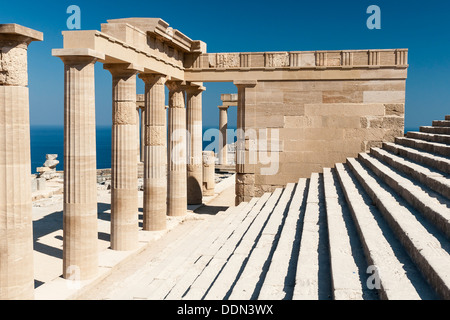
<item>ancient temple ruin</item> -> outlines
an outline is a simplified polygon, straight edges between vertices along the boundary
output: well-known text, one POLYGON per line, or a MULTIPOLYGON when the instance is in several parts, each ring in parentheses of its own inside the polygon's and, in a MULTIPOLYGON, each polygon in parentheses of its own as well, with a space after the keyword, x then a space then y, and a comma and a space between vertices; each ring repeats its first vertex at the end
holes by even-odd
MULTIPOLYGON (((63 31, 64 46, 53 50, 52 54, 63 61, 65 78, 64 125, 64 227, 63 276, 68 279, 76 267, 81 280, 94 278, 98 273, 97 228, 95 109, 95 63, 102 63, 105 70, 111 73, 113 93, 112 119, 111 250, 127 251, 135 249, 138 242, 137 170, 139 160, 144 163, 143 229, 153 231, 166 229, 166 216, 185 216, 187 204, 201 204, 204 193, 202 135, 202 94, 206 82, 233 82, 239 93, 223 98, 224 105, 219 107, 222 138, 219 149, 219 163, 227 164, 226 144, 227 108, 234 105, 238 107, 236 157, 236 205, 297 182, 358 154, 390 142, 404 133, 405 89, 408 66, 408 53, 406 49, 221 53, 208 53, 206 43, 191 39, 159 18, 128 18, 109 20, 101 26, 101 31, 63 31), (145 82, 145 96, 136 96, 136 81, 145 82), (168 118, 166 122, 165 87, 169 89, 168 118)), ((28 92, 26 80, 26 63, 22 61, 9 70, 3 63, 0 72, 0 100, 3 108, 15 108, 23 113, 18 122, 12 118, 12 112, 1 113, 0 136, 11 140, 1 144, 0 188, 14 181, 15 191, 1 190, 0 212, 2 220, 20 216, 13 224, 2 225, 0 260, 7 261, 0 269, 0 275, 15 281, 0 281, 1 298, 33 298, 33 276, 32 263, 23 263, 32 257, 30 187, 25 177, 30 164, 28 126, 28 92), (20 160, 12 166, 6 160, 14 152, 20 160)), ((26 47, 31 41, 43 39, 41 33, 16 25, 0 25, 0 53, 8 46, 21 52, 13 57, 26 58, 26 47)), ((3 53, 2 63, 8 55, 3 53)))

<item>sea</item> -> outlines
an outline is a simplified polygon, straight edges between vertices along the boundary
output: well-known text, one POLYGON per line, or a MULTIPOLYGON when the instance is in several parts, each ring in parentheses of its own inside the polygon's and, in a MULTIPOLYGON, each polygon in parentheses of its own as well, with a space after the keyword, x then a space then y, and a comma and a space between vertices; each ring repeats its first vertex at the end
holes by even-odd
MULTIPOLYGON (((57 171, 63 171, 64 135, 64 126, 31 126, 30 131, 31 157, 31 173, 36 173, 36 168, 42 167, 46 159, 46 154, 57 154, 59 163, 56 168, 57 171)), ((104 169, 111 168, 111 126, 104 127, 96 127, 97 168, 98 169, 104 169)), ((209 127, 203 129, 203 150, 216 150, 218 145, 217 128, 209 127)), ((232 127, 230 130, 234 130, 232 127)))
MULTIPOLYGON (((46 159, 46 154, 57 154, 59 163, 56 167, 57 171, 63 171, 64 131, 63 126, 31 126, 30 130, 31 154, 31 172, 36 173, 36 167, 42 167, 46 159)), ((97 169, 102 169, 111 168, 111 126, 96 128, 97 159, 97 169)), ((210 127, 208 128, 203 128, 203 150, 217 150, 218 143, 217 128, 210 127)), ((418 131, 418 128, 407 128, 404 132, 413 131, 418 131)), ((232 141, 233 137, 228 134, 228 141, 232 141)), ((236 129, 230 128, 231 133, 236 129)))

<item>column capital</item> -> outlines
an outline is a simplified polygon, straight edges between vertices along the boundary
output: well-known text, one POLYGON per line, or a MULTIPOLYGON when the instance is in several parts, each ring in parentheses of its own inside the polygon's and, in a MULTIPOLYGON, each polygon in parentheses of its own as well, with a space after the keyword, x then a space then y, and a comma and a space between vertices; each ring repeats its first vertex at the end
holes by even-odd
POLYGON ((0 24, 0 41, 9 41, 13 42, 22 43, 29 45, 33 41, 43 41, 43 33, 23 26, 16 24, 0 24))
POLYGON ((207 89, 204 86, 200 85, 188 84, 184 84, 186 85, 182 85, 183 89, 189 94, 197 95, 201 93, 207 89))
POLYGON ((104 64, 103 67, 104 69, 109 71, 113 76, 124 77, 129 77, 135 75, 140 72, 144 70, 143 69, 139 67, 132 64, 124 63, 126 64, 104 64))
POLYGON ((183 81, 179 80, 170 80, 165 82, 166 85, 170 92, 171 91, 176 91, 174 92, 182 91, 184 90, 184 86, 183 81))
POLYGON ((104 60, 106 56, 102 53, 91 49, 84 48, 80 49, 52 49, 52 56, 58 57, 66 64, 85 64, 94 63, 99 60, 104 60))
POLYGON ((167 80, 167 76, 162 74, 154 74, 144 73, 140 73, 138 77, 142 80, 143 80, 145 84, 152 85, 163 85, 165 84, 167 80))
POLYGON ((217 107, 221 110, 223 110, 227 111, 229 107, 230 106, 226 106, 222 105, 217 107))

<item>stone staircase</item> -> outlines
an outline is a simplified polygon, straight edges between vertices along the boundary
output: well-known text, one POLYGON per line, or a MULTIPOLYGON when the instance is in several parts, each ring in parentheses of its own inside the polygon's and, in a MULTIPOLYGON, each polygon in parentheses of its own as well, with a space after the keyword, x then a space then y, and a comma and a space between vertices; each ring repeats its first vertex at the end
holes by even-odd
POLYGON ((159 255, 158 260, 126 281, 131 285, 111 294, 108 298, 218 300, 345 299, 400 299, 405 300, 426 299, 450 299, 450 116, 446 116, 445 121, 434 121, 432 127, 421 127, 419 132, 410 132, 404 137, 396 139, 395 143, 384 143, 382 148, 373 148, 369 154, 362 153, 357 158, 324 170, 321 174, 313 173, 309 179, 302 179, 287 186, 216 215, 211 223, 201 223, 159 255))

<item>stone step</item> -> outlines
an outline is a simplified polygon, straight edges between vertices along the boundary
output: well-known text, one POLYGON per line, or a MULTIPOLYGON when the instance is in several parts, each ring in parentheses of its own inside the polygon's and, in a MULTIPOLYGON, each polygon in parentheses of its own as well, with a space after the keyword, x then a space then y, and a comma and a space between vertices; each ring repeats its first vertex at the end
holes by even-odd
POLYGON ((258 298, 264 280, 275 250, 277 249, 277 245, 294 191, 296 185, 290 182, 285 188, 283 193, 266 223, 261 230, 257 237, 254 237, 252 242, 249 243, 252 247, 244 268, 231 291, 230 300, 253 300, 258 298))
POLYGON ((433 154, 426 152, 417 150, 412 148, 406 147, 393 143, 383 143, 383 149, 384 149, 392 153, 409 159, 415 162, 423 164, 429 166, 438 170, 449 175, 450 171, 450 159, 441 156, 437 156, 433 154))
POLYGON ((424 126, 420 127, 420 132, 430 133, 435 134, 439 134, 450 135, 450 128, 448 127, 427 126, 424 126))
POLYGON ((187 229, 184 233, 179 235, 176 240, 167 245, 150 261, 146 264, 145 268, 141 269, 123 282, 125 287, 123 288, 119 288, 113 292, 110 293, 107 298, 115 300, 125 300, 134 299, 136 291, 141 290, 143 285, 149 285, 154 279, 157 274, 164 268, 160 266, 169 263, 176 256, 188 250, 185 246, 187 242, 191 248, 194 249, 196 235, 200 234, 209 227, 207 221, 201 221, 192 228, 187 229))
MULTIPOLYGON (((356 177, 377 207, 414 262, 428 281, 443 299, 450 299, 450 257, 449 253, 450 247, 448 240, 444 238, 441 234, 428 225, 426 219, 421 219, 420 214, 415 213, 414 209, 410 208, 404 200, 394 194, 391 188, 386 187, 371 174, 360 162, 355 159, 348 159, 348 163, 356 177)), ((434 293, 425 289, 423 298, 431 298, 434 293)))
POLYGON ((299 179, 294 194, 290 203, 288 211, 277 246, 272 258, 260 292, 258 298, 260 300, 278 300, 291 299, 295 282, 295 274, 296 264, 300 239, 299 235, 302 224, 304 211, 306 203, 307 179, 299 179))
POLYGON ((217 214, 214 219, 210 221, 205 219, 195 227, 191 229, 192 230, 178 239, 166 247, 171 250, 166 253, 166 250, 159 252, 154 260, 147 264, 146 268, 140 269, 139 276, 132 280, 129 280, 128 290, 124 290, 124 292, 128 291, 127 295, 133 294, 127 298, 140 299, 146 299, 152 294, 154 289, 163 286, 166 282, 165 280, 170 278, 179 272, 179 266, 186 262, 205 240, 205 236, 213 237, 217 235, 211 231, 219 230, 222 225, 227 224, 239 214, 241 209, 245 207, 248 203, 242 203, 237 207, 231 207, 226 210, 225 215, 221 214, 217 214))
POLYGON ((248 228, 248 227, 254 220, 258 213, 265 204, 271 195, 267 193, 260 197, 256 202, 245 217, 245 218, 232 227, 234 227, 233 232, 227 238, 222 240, 221 246, 216 245, 209 247, 209 243, 205 243, 205 246, 198 254, 195 261, 191 264, 190 269, 188 269, 184 272, 183 276, 176 280, 174 285, 165 297, 167 299, 176 300, 180 300, 190 287, 202 273, 206 268, 210 268, 214 263, 214 256, 217 252, 226 250, 226 248, 232 246, 230 243, 237 241, 248 228))
POLYGON ((324 168, 323 176, 324 180, 324 186, 330 254, 330 263, 333 298, 335 300, 349 300, 376 299, 368 294, 370 291, 366 289, 362 282, 367 280, 364 273, 367 268, 362 252, 361 247, 356 230, 351 220, 351 215, 335 173, 330 168, 324 168))
POLYGON ((432 153, 446 157, 450 157, 450 145, 439 143, 426 141, 415 139, 409 138, 399 137, 394 139, 397 144, 412 148, 422 150, 427 152, 432 153))
POLYGON ((293 295, 293 300, 306 300, 331 299, 331 283, 329 265, 329 260, 328 237, 326 234, 326 218, 323 187, 323 176, 314 172, 311 176, 303 224, 303 228, 301 237, 294 290, 293 295))
POLYGON ((351 173, 347 165, 340 164, 336 164, 336 171, 346 199, 360 238, 363 245, 365 255, 369 266, 366 272, 370 274, 371 278, 367 281, 366 285, 372 289, 378 289, 381 298, 386 299, 419 300, 420 296, 415 288, 409 279, 411 270, 408 265, 405 265, 406 259, 402 258, 407 254, 403 252, 400 244, 396 245, 394 237, 377 209, 351 173), (395 249, 400 248, 400 253, 395 249))
POLYGON ((188 291, 182 297, 182 299, 193 300, 199 300, 204 297, 218 275, 223 272, 224 265, 228 264, 230 257, 227 253, 231 251, 232 255, 241 254, 247 257, 256 239, 262 228, 273 211, 283 192, 283 189, 277 188, 267 201, 262 209, 255 213, 256 215, 250 226, 243 226, 239 233, 243 232, 243 236, 237 233, 232 241, 227 241, 227 245, 214 256, 213 259, 190 286, 188 291))
POLYGON ((437 120, 432 122, 432 126, 439 127, 450 127, 450 120, 437 120))
POLYGON ((386 163, 393 168, 394 168, 413 178, 417 181, 431 189, 450 199, 450 181, 448 176, 438 171, 421 165, 399 156, 393 154, 385 150, 378 148, 372 148, 370 153, 378 159, 386 163))
POLYGON ((407 132, 407 137, 409 138, 422 140, 432 142, 440 143, 450 145, 450 136, 448 135, 436 134, 420 132, 407 132))
POLYGON ((373 157, 362 152, 359 156, 359 160, 363 163, 398 194, 445 234, 450 240, 450 200, 432 191, 430 191, 416 184, 404 176, 399 174, 373 157))
MULTIPOLYGON (((157 275, 156 280, 149 285, 142 288, 139 292, 139 298, 144 299, 161 300, 168 294, 182 276, 187 273, 194 264, 202 257, 202 253, 209 248, 216 246, 220 247, 233 231, 236 227, 246 216, 250 209, 251 209, 259 199, 255 198, 248 203, 242 203, 222 220, 214 221, 209 228, 205 230, 197 236, 199 240, 194 250, 189 252, 189 256, 182 259, 177 258, 163 266, 163 271, 157 275)), ((217 216, 213 219, 216 220, 217 216)))
MULTIPOLYGON (((245 258, 244 255, 235 255, 234 252, 237 246, 242 239, 249 227, 244 225, 240 225, 237 231, 233 236, 221 250, 221 251, 216 254, 215 259, 228 259, 222 270, 217 277, 206 295, 205 300, 223 300, 229 293, 230 289, 238 276, 243 259, 245 258)), ((263 204, 259 206, 255 206, 254 212, 257 213, 263 209, 263 204)), ((262 197, 266 197, 265 202, 269 198, 270 194, 268 193, 262 197)))

